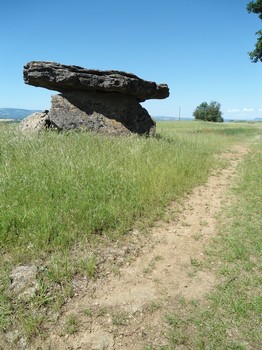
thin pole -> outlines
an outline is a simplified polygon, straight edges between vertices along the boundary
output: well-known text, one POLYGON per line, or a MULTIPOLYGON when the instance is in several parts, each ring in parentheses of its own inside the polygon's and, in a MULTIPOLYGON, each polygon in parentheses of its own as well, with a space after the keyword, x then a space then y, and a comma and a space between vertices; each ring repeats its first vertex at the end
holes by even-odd
POLYGON ((179 119, 180 121, 181 111, 181 107, 179 107, 179 119))

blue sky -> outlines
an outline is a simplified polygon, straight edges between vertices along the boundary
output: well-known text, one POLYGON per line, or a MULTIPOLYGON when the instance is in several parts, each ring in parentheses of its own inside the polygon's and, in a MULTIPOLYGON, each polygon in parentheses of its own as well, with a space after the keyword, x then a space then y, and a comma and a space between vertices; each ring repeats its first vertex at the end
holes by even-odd
POLYGON ((262 117, 262 63, 252 63, 246 53, 253 50, 256 40, 255 32, 261 29, 261 22, 256 14, 247 14, 246 7, 249 0, 132 0, 98 0, 94 1, 84 0, 65 1, 57 0, 9 0, 1 3, 0 22, 0 42, 1 46, 0 63, 0 108, 50 109, 50 96, 56 93, 42 88, 32 87, 23 83, 23 64, 33 60, 53 61, 65 64, 72 64, 95 69, 115 69, 133 73, 144 79, 168 84, 170 89, 170 97, 164 100, 147 100, 143 105, 152 116, 178 116, 179 106, 183 117, 190 117, 197 106, 204 101, 209 102, 213 100, 220 102, 224 118, 240 119, 262 117))

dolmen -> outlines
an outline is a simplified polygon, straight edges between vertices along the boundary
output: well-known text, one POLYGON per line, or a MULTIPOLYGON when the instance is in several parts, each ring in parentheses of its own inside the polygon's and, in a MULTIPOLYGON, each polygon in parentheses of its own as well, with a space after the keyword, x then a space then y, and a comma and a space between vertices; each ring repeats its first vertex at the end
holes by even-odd
POLYGON ((169 97, 169 89, 167 85, 144 80, 133 74, 115 70, 102 71, 100 70, 86 69, 78 66, 70 65, 65 65, 53 62, 33 61, 26 64, 23 71, 25 83, 31 85, 57 91, 61 93, 51 97, 51 110, 40 113, 36 113, 24 119, 21 123, 21 128, 26 130, 31 128, 38 131, 44 128, 54 128, 64 131, 75 129, 113 135, 129 135, 134 134, 153 136, 155 132, 155 123, 146 110, 139 103, 149 99, 163 99, 169 97))

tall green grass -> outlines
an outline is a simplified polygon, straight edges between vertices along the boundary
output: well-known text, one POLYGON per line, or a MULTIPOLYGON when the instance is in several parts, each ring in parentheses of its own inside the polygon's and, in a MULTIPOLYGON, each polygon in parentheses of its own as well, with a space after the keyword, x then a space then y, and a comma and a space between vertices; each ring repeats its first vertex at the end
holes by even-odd
POLYGON ((145 216, 152 218, 161 211, 166 203, 198 183, 204 180, 211 165, 213 153, 224 146, 220 143, 210 144, 210 136, 199 142, 199 137, 195 135, 191 137, 171 135, 172 143, 166 139, 165 132, 161 131, 159 139, 133 138, 108 138, 95 135, 79 133, 60 134, 50 133, 44 135, 27 137, 20 134, 12 127, 3 126, 1 131, 0 196, 1 210, 0 215, 0 247, 5 252, 14 251, 17 246, 20 252, 24 248, 37 255, 51 250, 68 248, 75 240, 87 235, 107 233, 116 230, 120 233, 126 232, 137 219, 145 216))
MULTIPOLYGON (((76 244, 104 235, 114 238, 125 234, 137 223, 149 224, 163 213, 164 207, 172 200, 178 200, 195 186, 205 181, 211 168, 219 166, 216 155, 235 142, 239 142, 257 132, 254 126, 217 125, 206 123, 178 123, 158 123, 157 138, 132 137, 128 138, 113 138, 87 133, 76 133, 58 134, 53 132, 37 135, 22 135, 15 125, 0 125, 0 273, 2 281, 0 285, 0 325, 4 330, 14 317, 22 321, 25 317, 18 312, 25 309, 19 304, 15 307, 8 298, 9 274, 12 266, 22 263, 36 262, 48 266, 46 275, 42 276, 42 285, 59 281, 62 286, 64 280, 70 283, 74 273, 84 266, 88 274, 94 274, 95 266, 95 259, 77 262, 70 261, 70 249, 76 244), (20 317, 13 316, 18 313, 20 317)), ((36 318, 34 328, 24 324, 24 332, 32 334, 41 322, 36 318)), ((47 302, 43 292, 36 300, 36 306, 47 302)), ((34 323, 32 313, 29 319, 34 323)), ((70 287, 65 294, 70 295, 70 287)), ((52 288, 47 286, 43 290, 52 288)))
POLYGON ((58 249, 67 249, 77 240, 92 235, 116 232, 120 234, 128 231, 136 220, 147 218, 149 221, 161 213, 164 207, 169 201, 177 198, 197 184, 205 180, 209 170, 214 164, 214 155, 224 149, 232 139, 228 135, 230 130, 238 134, 248 134, 254 132, 254 128, 242 127, 233 128, 199 123, 177 123, 169 124, 161 123, 159 127, 158 137, 154 139, 140 137, 126 138, 109 138, 91 134, 75 133, 62 134, 50 133, 30 137, 22 135, 12 126, 1 126, 0 155, 0 250, 6 253, 13 252, 18 248, 19 252, 26 250, 28 256, 34 257, 58 249))

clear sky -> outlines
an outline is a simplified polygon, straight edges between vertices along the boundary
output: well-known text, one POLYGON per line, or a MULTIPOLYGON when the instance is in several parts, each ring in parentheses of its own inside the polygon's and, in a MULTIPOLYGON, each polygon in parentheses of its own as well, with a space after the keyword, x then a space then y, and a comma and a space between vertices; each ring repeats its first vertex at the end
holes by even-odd
POLYGON ((224 118, 234 119, 262 117, 262 63, 251 63, 247 52, 253 50, 256 42, 255 32, 261 29, 261 21, 256 14, 247 14, 246 7, 248 0, 107 0, 10 0, 1 2, 0 17, 0 108, 50 109, 50 98, 55 92, 26 85, 23 81, 23 64, 35 60, 56 62, 103 70, 114 69, 133 73, 144 79, 168 84, 170 89, 170 97, 166 99, 146 101, 143 105, 152 116, 177 116, 181 106, 181 117, 191 117, 194 109, 202 102, 214 100, 220 103, 224 118))

